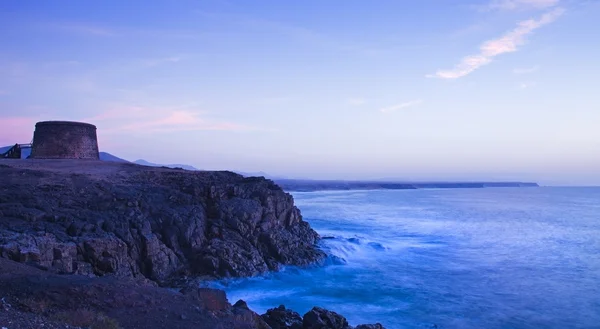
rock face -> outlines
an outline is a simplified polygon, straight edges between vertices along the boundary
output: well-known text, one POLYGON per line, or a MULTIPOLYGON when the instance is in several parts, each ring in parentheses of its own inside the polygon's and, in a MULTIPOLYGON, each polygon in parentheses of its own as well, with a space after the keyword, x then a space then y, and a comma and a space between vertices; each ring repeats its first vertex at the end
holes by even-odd
MULTIPOLYGON (((187 287, 179 292, 144 284, 137 281, 113 276, 93 277, 74 275, 58 275, 5 259, 0 259, 0 327, 15 329, 46 328, 70 328, 77 327, 110 329, 117 328, 241 329, 352 329, 342 315, 319 308, 314 308, 301 318, 299 314, 282 306, 269 310, 261 316, 250 310, 244 301, 238 301, 232 307, 223 291, 214 289, 187 287)), ((384 329, 380 324, 374 325, 360 325, 355 329, 384 329)))
MULTIPOLYGON (((352 329, 342 315, 316 307, 301 317, 298 313, 281 306, 259 316, 241 300, 231 305, 223 291, 189 285, 178 291, 156 287, 156 283, 169 284, 187 276, 215 278, 249 276, 276 269, 283 264, 306 265, 324 258, 325 254, 316 248, 318 236, 302 218, 291 197, 271 181, 263 178, 248 178, 229 172, 192 172, 174 169, 145 167, 131 164, 67 160, 36 160, 0 160, 0 298, 0 327, 10 323, 10 328, 63 328, 72 327, 110 328, 283 329, 352 329)), ((361 329, 384 328, 378 324, 357 326, 361 329)))
POLYGON ((210 289, 187 289, 181 292, 140 284, 136 281, 108 276, 98 278, 73 275, 58 275, 0 258, 0 294, 4 308, 0 308, 0 326, 12 329, 49 328, 70 328, 66 324, 77 327, 109 329, 114 328, 245 329, 270 329, 260 316, 246 308, 232 306, 228 301, 223 291, 210 289), (100 317, 109 318, 114 325, 108 326, 93 319, 100 317), (63 322, 62 327, 55 322, 63 322))
POLYGON ((283 304, 277 308, 270 309, 264 314, 262 316, 263 320, 273 329, 303 329, 303 322, 302 318, 298 313, 288 309, 287 310, 283 304))
POLYGON ((360 325, 355 328, 356 329, 386 329, 380 324, 378 323, 376 324, 360 325))
POLYGON ((315 307, 304 315, 303 322, 303 328, 308 329, 352 329, 347 322, 346 318, 332 311, 329 311, 319 307, 315 307))
POLYGON ((0 165, 0 256, 62 274, 105 275, 144 278, 159 282, 187 275, 217 277, 251 276, 270 270, 277 270, 281 264, 306 265, 323 258, 325 254, 314 246, 319 237, 302 218, 291 197, 271 181, 263 178, 246 178, 230 172, 193 172, 163 168, 153 168, 128 164, 65 160, 3 160, 0 165))
MULTIPOLYGON (((273 329, 353 329, 348 323, 346 318, 334 312, 319 307, 315 307, 305 314, 303 318, 297 313, 286 308, 282 305, 277 308, 270 309, 260 317, 273 329)), ((355 329, 385 329, 380 323, 376 324, 359 325, 355 329)))

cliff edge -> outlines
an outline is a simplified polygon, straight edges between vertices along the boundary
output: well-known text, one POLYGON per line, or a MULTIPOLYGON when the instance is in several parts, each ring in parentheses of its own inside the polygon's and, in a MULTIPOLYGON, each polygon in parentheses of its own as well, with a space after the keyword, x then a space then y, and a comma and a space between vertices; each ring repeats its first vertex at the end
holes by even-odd
POLYGON ((59 274, 75 274, 93 276, 109 275, 147 279, 160 283, 185 276, 206 276, 215 278, 249 276, 277 269, 282 265, 306 265, 324 258, 324 253, 315 247, 319 235, 303 220, 290 195, 270 180, 256 177, 247 178, 231 172, 208 172, 146 167, 133 164, 92 161, 58 160, 1 160, 0 168, 0 257, 28 264, 59 274))

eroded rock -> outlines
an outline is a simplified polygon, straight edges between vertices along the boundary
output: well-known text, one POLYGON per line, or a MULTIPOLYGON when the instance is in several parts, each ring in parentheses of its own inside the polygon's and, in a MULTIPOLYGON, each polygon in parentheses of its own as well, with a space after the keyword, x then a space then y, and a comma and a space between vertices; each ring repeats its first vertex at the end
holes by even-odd
POLYGON ((145 278, 164 283, 181 275, 206 276, 217 278, 250 276, 277 269, 282 265, 306 265, 323 258, 324 254, 315 245, 319 237, 302 218, 291 197, 271 181, 263 178, 248 178, 229 172, 195 172, 102 162, 77 164, 72 170, 61 169, 61 163, 39 161, 38 168, 20 169, 16 161, 0 168, 0 176, 4 179, 0 188, 0 256, 63 274, 111 275, 145 278))
POLYGON ((303 329, 352 329, 349 325, 345 317, 342 316, 335 312, 331 311, 319 307, 315 307, 305 314, 303 318, 303 329))
POLYGON ((303 321, 301 316, 296 312, 292 310, 288 309, 283 305, 280 305, 279 307, 267 310, 267 312, 261 316, 266 323, 273 329, 303 329, 303 321))

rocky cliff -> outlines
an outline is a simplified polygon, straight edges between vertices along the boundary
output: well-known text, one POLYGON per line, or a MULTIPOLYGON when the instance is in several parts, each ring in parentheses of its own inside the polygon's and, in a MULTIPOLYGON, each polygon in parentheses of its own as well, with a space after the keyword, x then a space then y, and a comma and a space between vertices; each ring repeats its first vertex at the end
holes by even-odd
POLYGON ((160 282, 188 275, 216 277, 249 276, 276 269, 283 265, 306 265, 323 258, 324 254, 315 247, 318 236, 302 218, 291 197, 271 181, 263 178, 248 178, 229 172, 194 172, 174 169, 145 167, 132 164, 65 160, 3 160, 0 164, 0 256, 61 274, 79 274, 95 276, 113 275, 119 277, 135 277, 160 282))
MULTIPOLYGON (((36 269, 30 266, 0 258, 0 327, 14 329, 46 328, 51 329, 75 329, 79 328, 102 329, 117 329, 121 328, 136 329, 162 328, 167 329, 353 329, 344 317, 334 312, 315 307, 302 317, 297 313, 282 306, 269 310, 261 316, 250 310, 244 301, 237 301, 234 305, 230 304, 222 290, 190 287, 177 291, 156 287, 126 278, 118 278, 114 276, 90 277, 75 275, 58 275, 36 269)), ((356 329, 384 329, 380 324, 356 326, 356 329)))
MULTIPOLYGON (((316 247, 318 236, 302 218, 291 197, 271 181, 263 178, 248 178, 229 172, 205 172, 140 166, 134 164, 68 160, 1 160, 0 165, 0 328, 90 328, 115 329, 119 328, 262 329, 351 329, 344 316, 316 307, 303 316, 282 306, 270 310, 261 316, 250 310, 243 300, 230 305, 223 291, 198 287, 189 277, 217 278, 255 275, 285 265, 307 265, 323 259, 326 255, 316 247), (184 281, 183 289, 171 289, 184 281), (171 288, 157 288, 157 283, 171 288)), ((361 329, 384 328, 377 324, 355 327, 361 329)))

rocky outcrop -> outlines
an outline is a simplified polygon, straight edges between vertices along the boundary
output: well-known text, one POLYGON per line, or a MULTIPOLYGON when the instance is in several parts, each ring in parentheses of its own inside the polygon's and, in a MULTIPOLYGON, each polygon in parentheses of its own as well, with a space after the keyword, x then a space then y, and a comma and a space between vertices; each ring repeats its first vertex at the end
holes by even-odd
POLYGON ((194 172, 163 168, 152 168, 137 165, 91 161, 47 160, 3 160, 0 164, 0 256, 59 273, 98 276, 136 277, 161 282, 184 276, 235 277, 250 276, 271 270, 276 270, 282 265, 307 265, 323 258, 324 254, 315 247, 318 236, 302 218, 291 197, 271 181, 263 178, 248 178, 229 172, 194 172))
POLYGON ((273 329, 303 329, 303 320, 301 316, 296 312, 292 310, 287 309, 283 304, 277 308, 269 309, 266 313, 262 315, 263 320, 273 329))
POLYGON ((347 322, 346 318, 332 311, 329 311, 319 307, 315 307, 304 315, 303 322, 303 329, 352 329, 347 322))
MULTIPOLYGON (((269 310, 261 316, 250 310, 245 302, 240 300, 231 306, 223 290, 189 287, 176 291, 157 287, 126 278, 119 278, 115 276, 93 277, 74 275, 58 275, 9 260, 0 258, 0 327, 15 329, 46 328, 72 328, 76 327, 109 329, 114 328, 246 329, 352 329, 344 317, 336 313, 319 308, 313 308, 301 318, 299 314, 282 306, 269 310)), ((385 329, 379 324, 374 325, 360 325, 355 329, 385 329)))
POLYGON ((374 324, 360 325, 355 328, 349 325, 347 319, 335 312, 324 309, 319 307, 315 307, 308 312, 302 317, 297 313, 286 308, 282 305, 276 308, 270 309, 260 317, 273 329, 386 329, 380 324, 374 324))
MULTIPOLYGON (((334 312, 315 307, 303 316, 282 306, 258 316, 241 300, 231 305, 222 290, 198 288, 198 279, 249 276, 276 269, 283 265, 307 265, 323 259, 325 254, 315 247, 319 237, 302 218, 291 197, 271 181, 263 178, 246 178, 230 172, 192 172, 174 169, 145 167, 131 164, 65 160, 3 160, 0 164, 0 292, 1 299, 0 327, 10 323, 10 328, 65 328, 69 327, 126 328, 352 329, 345 318, 334 312), (170 284, 176 282, 186 287, 178 290, 159 288, 157 284, 170 284)), ((361 329, 381 329, 381 325, 362 325, 361 329)))
POLYGON ((93 328, 137 328, 224 329, 270 329, 259 315, 246 308, 230 305, 223 291, 210 289, 190 289, 180 292, 142 284, 137 281, 110 276, 100 277, 91 277, 72 275, 57 275, 4 259, 0 259, 0 295, 6 309, 0 309, 0 326, 12 329, 49 328, 70 328, 60 323, 78 327, 93 328), (103 324, 98 322, 97 318, 111 319, 103 324))
POLYGON ((380 324, 378 323, 376 324, 360 325, 355 328, 356 329, 386 329, 380 324))

